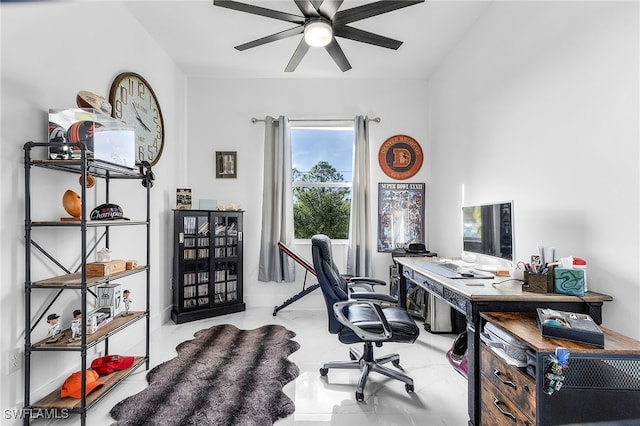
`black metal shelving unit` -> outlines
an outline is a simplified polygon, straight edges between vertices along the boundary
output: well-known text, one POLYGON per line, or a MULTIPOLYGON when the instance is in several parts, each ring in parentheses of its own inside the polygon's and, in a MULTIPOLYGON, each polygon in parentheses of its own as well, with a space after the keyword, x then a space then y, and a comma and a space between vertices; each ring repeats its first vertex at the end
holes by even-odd
MULTIPOLYGON (((32 158, 32 152, 46 151, 53 143, 27 142, 24 146, 25 192, 25 308, 24 403, 25 414, 41 409, 49 412, 72 413, 81 415, 81 424, 86 425, 87 411, 112 389, 143 364, 149 370, 150 302, 150 193, 153 176, 150 165, 145 164, 134 170, 89 158, 85 143, 69 144, 79 147, 81 154, 79 159, 61 160, 42 160, 32 158), (131 180, 143 184, 146 195, 146 218, 142 220, 125 220, 93 221, 89 220, 86 204, 82 203, 81 216, 79 221, 32 221, 31 170, 35 167, 80 175, 82 201, 86 199, 86 183, 88 175, 105 180, 105 203, 109 203, 109 183, 115 179, 131 180), (145 274, 146 302, 144 311, 132 311, 130 316, 118 316, 89 336, 84 329, 79 341, 69 343, 70 329, 63 330, 64 336, 58 343, 48 344, 45 339, 32 343, 31 333, 64 291, 81 291, 81 311, 87 314, 89 297, 96 297, 93 289, 99 285, 137 274, 145 274), (102 277, 87 277, 86 266, 88 257, 104 239, 105 247, 109 247, 109 228, 121 226, 146 226, 146 263, 132 269, 102 277), (109 338, 133 324, 145 319, 145 356, 136 356, 133 365, 129 368, 99 378, 105 385, 86 396, 87 350, 100 344, 104 344, 104 355, 109 354, 109 338), (33 352, 46 352, 61 351, 78 352, 81 357, 80 367, 81 375, 81 399, 61 398, 59 388, 55 388, 52 392, 35 403, 31 402, 31 360, 33 352), (33 229, 59 227, 80 230, 80 264, 75 271, 70 270, 33 239, 33 229), (31 261, 34 248, 61 269, 62 275, 32 282, 31 272, 32 266, 31 261), (55 294, 32 325, 32 291, 49 291, 55 294), (91 247, 87 247, 87 232, 94 229, 103 231, 91 247)), ((24 417, 24 424, 28 425, 31 419, 28 415, 24 417)))

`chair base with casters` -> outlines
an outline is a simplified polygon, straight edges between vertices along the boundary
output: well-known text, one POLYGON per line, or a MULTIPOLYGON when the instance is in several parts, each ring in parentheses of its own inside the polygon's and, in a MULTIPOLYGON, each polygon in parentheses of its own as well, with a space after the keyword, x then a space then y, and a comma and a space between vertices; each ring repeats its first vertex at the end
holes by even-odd
POLYGON ((399 355, 394 353, 378 358, 374 358, 373 344, 367 341, 364 345, 364 354, 352 346, 349 350, 351 361, 337 361, 325 363, 320 370, 321 376, 326 376, 330 369, 356 369, 361 370, 361 373, 356 390, 356 401, 364 401, 364 389, 370 372, 375 372, 400 381, 404 382, 406 391, 409 392, 414 392, 414 384, 413 379, 401 372, 382 365, 390 362, 396 367, 400 366, 399 355))

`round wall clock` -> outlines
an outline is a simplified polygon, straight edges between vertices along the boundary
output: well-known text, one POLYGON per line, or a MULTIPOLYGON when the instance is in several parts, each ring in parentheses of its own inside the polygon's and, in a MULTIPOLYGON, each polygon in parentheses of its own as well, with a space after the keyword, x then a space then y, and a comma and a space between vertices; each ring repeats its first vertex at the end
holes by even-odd
POLYGON ((123 121, 126 125, 135 128, 135 153, 136 163, 147 161, 152 165, 156 164, 162 153, 164 142, 164 124, 161 109, 154 91, 146 80, 138 74, 131 72, 125 72, 118 75, 114 80, 111 86, 109 100, 112 106, 112 116, 116 119, 123 121))
POLYGON ((418 142, 410 136, 404 135, 396 135, 387 139, 380 148, 378 158, 380 166, 385 174, 391 178, 401 180, 409 178, 415 175, 421 168, 423 161, 423 152, 418 142))

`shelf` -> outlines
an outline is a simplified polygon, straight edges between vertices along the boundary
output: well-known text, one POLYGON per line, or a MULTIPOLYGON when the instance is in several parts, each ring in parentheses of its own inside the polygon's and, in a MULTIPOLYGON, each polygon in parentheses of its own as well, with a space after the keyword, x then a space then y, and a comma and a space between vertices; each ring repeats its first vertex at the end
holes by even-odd
MULTIPOLYGON (((108 375, 98 377, 100 381, 106 383, 86 396, 86 408, 90 407, 100 399, 125 378, 135 371, 138 367, 144 364, 147 359, 139 356, 135 357, 133 365, 129 368, 125 370, 117 371, 108 375)), ((60 398, 60 388, 58 388, 31 406, 31 408, 52 409, 66 409, 78 412, 82 410, 81 399, 77 399, 69 397, 60 398)))
MULTIPOLYGON (((109 178, 132 179, 143 179, 144 175, 140 174, 138 169, 132 169, 105 162, 99 160, 87 159, 87 170, 88 174, 99 177, 106 177, 108 173, 109 178)), ((52 169, 81 174, 82 170, 82 161, 79 159, 72 159, 68 160, 32 160, 30 164, 35 167, 47 168, 52 169)))
MULTIPOLYGON (((142 311, 130 311, 128 316, 123 316, 119 313, 108 323, 94 333, 86 335, 86 348, 94 346, 107 338, 146 316, 146 312, 142 311)), ((71 329, 65 329, 63 338, 59 341, 55 343, 46 343, 48 337, 32 345, 33 350, 82 350, 81 339, 74 342, 67 342, 71 337, 71 329)))
POLYGON ((637 354, 640 347, 640 342, 609 329, 599 326, 605 335, 605 344, 604 348, 598 348, 589 344, 574 342, 568 340, 556 338, 550 338, 542 336, 541 332, 536 319, 532 316, 516 312, 482 312, 481 317, 503 328, 519 340, 524 342, 537 352, 551 353, 555 352, 556 347, 566 347, 572 354, 576 355, 582 353, 602 353, 606 352, 621 355, 637 354))
MULTIPOLYGON (((32 282, 31 287, 34 288, 71 288, 80 289, 83 287, 81 273, 73 273, 32 282)), ((87 287, 92 287, 131 275, 139 273, 148 269, 146 266, 142 266, 133 269, 101 277, 87 277, 86 282, 87 287)))
MULTIPOLYGON (((125 220, 118 219, 114 220, 86 221, 86 227, 124 226, 141 225, 145 225, 149 222, 142 220, 125 220)), ((31 221, 31 227, 49 227, 53 226, 70 227, 80 227, 82 224, 80 220, 75 220, 63 221, 57 220, 59 221, 31 221)))

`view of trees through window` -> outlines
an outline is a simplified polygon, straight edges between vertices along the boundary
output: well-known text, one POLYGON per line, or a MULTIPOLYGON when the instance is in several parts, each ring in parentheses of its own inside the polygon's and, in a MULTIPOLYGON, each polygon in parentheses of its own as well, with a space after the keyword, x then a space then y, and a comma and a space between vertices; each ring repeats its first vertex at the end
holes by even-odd
POLYGON ((295 127, 291 129, 293 192, 294 231, 296 239, 307 239, 318 233, 323 233, 333 239, 348 239, 351 196, 353 128, 329 128, 295 127))

